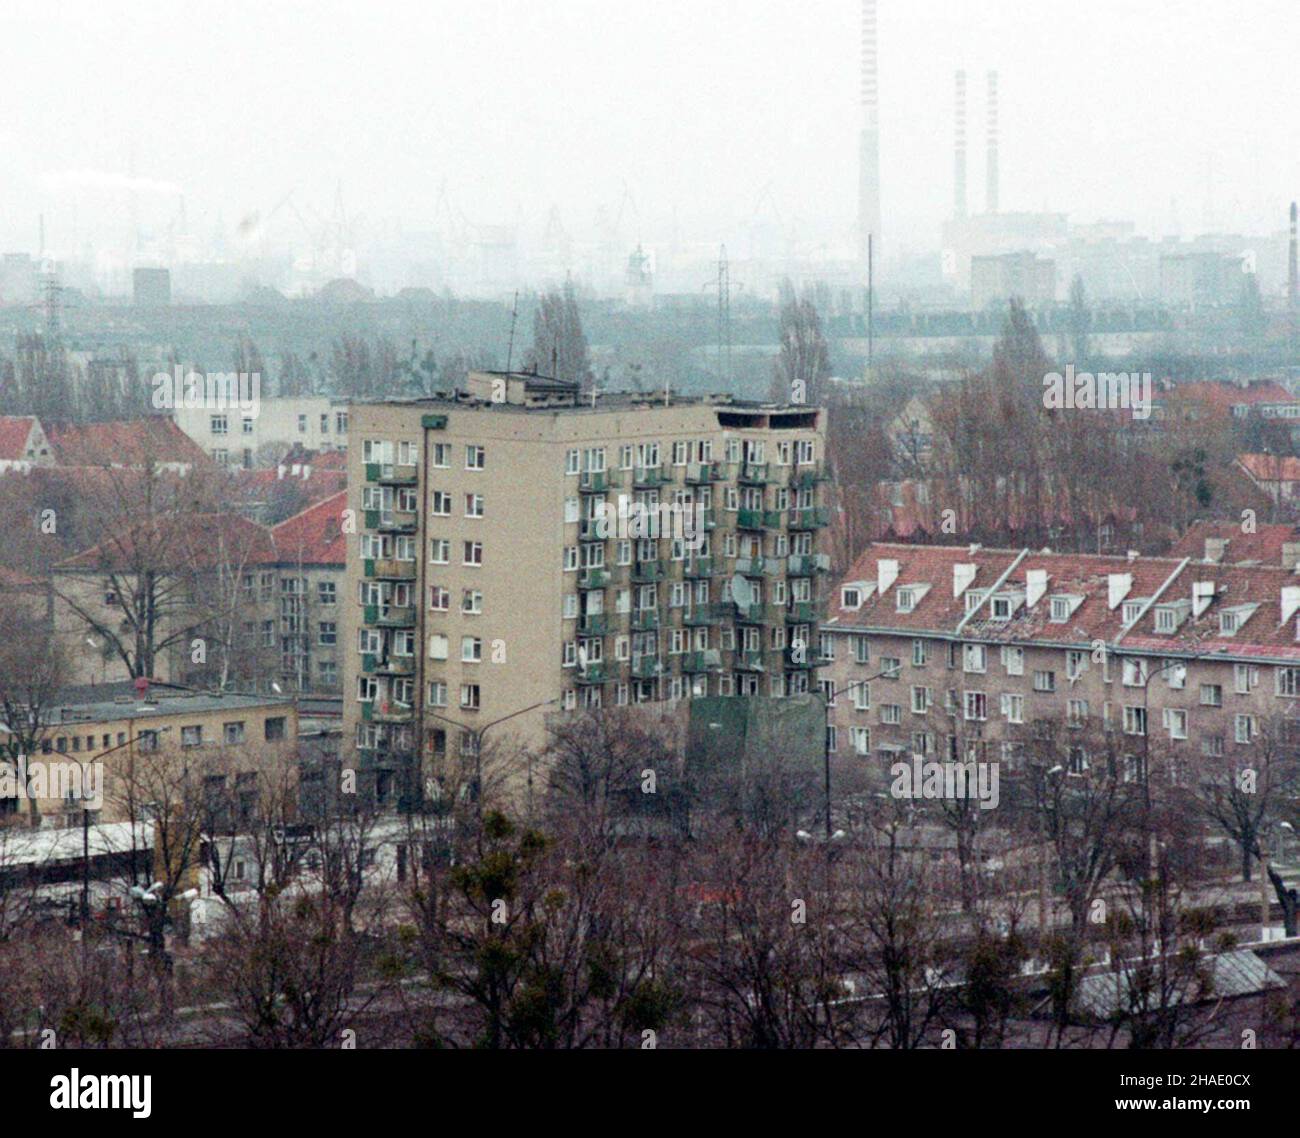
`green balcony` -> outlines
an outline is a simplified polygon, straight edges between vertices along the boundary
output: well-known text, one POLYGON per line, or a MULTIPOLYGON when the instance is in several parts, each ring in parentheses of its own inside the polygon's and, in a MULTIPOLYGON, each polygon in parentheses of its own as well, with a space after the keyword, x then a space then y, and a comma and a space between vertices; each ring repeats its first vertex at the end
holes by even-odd
POLYGON ((575 678, 577 683, 581 685, 598 685, 606 683, 608 678, 604 663, 592 663, 583 668, 577 668, 575 678))
POLYGON ((748 576, 780 575, 783 567, 780 560, 761 557, 743 557, 737 559, 735 563, 735 571, 741 575, 748 576))
POLYGON ((829 509, 825 507, 810 507, 791 510, 789 516, 789 528, 793 530, 807 530, 824 527, 829 524, 829 509))
POLYGON ((633 583, 640 584, 654 583, 665 579, 667 574, 664 562, 658 560, 633 563, 631 578, 633 583))
POLYGON ((718 625, 729 617, 728 606, 720 604, 701 604, 685 611, 684 616, 684 624, 689 627, 696 627, 718 625))
POLYGON ((400 676, 409 676, 414 674, 415 668, 414 657, 408 656, 392 656, 385 660, 377 661, 374 670, 376 674, 382 674, 400 676))
POLYGON ((799 468, 792 473, 789 485, 795 489, 805 489, 814 488, 819 484, 829 480, 829 476, 821 466, 813 468, 799 468))
POLYGON ((361 672, 364 674, 371 674, 375 673, 377 665, 377 656, 373 653, 363 653, 361 656, 361 672))
POLYGON ((737 524, 739 528, 756 530, 764 528, 764 511, 760 509, 740 509, 737 513, 737 524))
POLYGON ((641 656, 633 659, 631 665, 631 673, 634 678, 641 679, 653 679, 663 674, 664 668, 661 660, 653 656, 641 656))
POLYGON ((762 650, 748 650, 736 652, 735 667, 743 671, 764 671, 763 654, 762 650))
POLYGON ((621 474, 616 471, 603 471, 599 472, 588 472, 581 475, 579 485, 579 493, 603 494, 612 489, 618 488, 621 484, 621 474))
POLYGON ((367 511, 367 528, 377 529, 382 532, 415 533, 417 526, 417 515, 411 511, 396 511, 367 511), (378 514, 374 526, 370 523, 370 514, 378 514))
POLYGON ((720 572, 720 568, 711 557, 689 559, 683 563, 683 575, 687 578, 706 578, 714 576, 720 572))
POLYGON ((578 585, 579 589, 603 589, 609 585, 611 578, 610 572, 602 568, 593 568, 583 571, 579 576, 578 585))
POLYGON ((745 605, 736 605, 736 618, 739 622, 749 624, 762 624, 768 621, 768 609, 763 603, 745 605))
POLYGON ((661 466, 636 468, 633 473, 633 486, 638 489, 659 487, 671 483, 672 476, 669 470, 661 466))
POLYGON ((682 657, 681 669, 685 673, 696 673, 720 670, 721 666, 721 656, 718 650, 710 649, 686 653, 682 657))
POLYGON ((366 578, 373 579, 410 581, 416 578, 416 566, 414 561, 405 561, 388 558, 390 559, 364 559, 363 564, 363 573, 366 578))
POLYGON ((788 558, 788 572, 790 576, 811 576, 815 574, 830 572, 830 557, 826 554, 812 554, 810 555, 794 555, 788 558))
POLYGON ((609 622, 608 614, 601 613, 597 614, 586 614, 580 617, 579 627, 581 634, 589 636, 603 636, 608 632, 609 622))
POLYGON ((661 628, 661 616, 658 609, 642 609, 633 612, 632 627, 639 631, 652 631, 661 628))
POLYGON ((687 483, 693 485, 703 485, 722 480, 724 476, 722 469, 718 463, 701 463, 690 466, 686 478, 687 483))
POLYGON ((379 605, 366 605, 363 612, 364 624, 371 626, 401 628, 414 627, 416 623, 416 614, 413 606, 379 605))
POLYGON ((815 605, 811 602, 791 602, 786 609, 786 621, 792 623, 805 623, 813 621, 815 616, 815 605))
POLYGON ((365 476, 367 481, 391 485, 415 485, 418 479, 418 469, 414 464, 408 464, 365 463, 365 476))
POLYGON ((741 464, 736 479, 742 484, 766 485, 770 480, 768 463, 751 463, 747 462, 741 464))
POLYGON ((370 721, 378 723, 388 723, 399 724, 412 722, 414 713, 412 708, 391 701, 387 703, 366 704, 362 707, 371 708, 370 721))

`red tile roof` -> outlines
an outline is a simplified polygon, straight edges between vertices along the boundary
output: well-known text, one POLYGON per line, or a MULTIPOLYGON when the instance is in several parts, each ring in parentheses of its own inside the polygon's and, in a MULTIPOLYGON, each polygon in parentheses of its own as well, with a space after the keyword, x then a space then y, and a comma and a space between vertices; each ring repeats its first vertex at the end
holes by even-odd
POLYGON ((347 536, 342 527, 344 512, 347 506, 347 494, 346 489, 313 505, 273 527, 271 531, 279 563, 326 565, 341 567, 345 564, 347 536))
POLYGON ((1204 404, 1220 416, 1232 415, 1232 408, 1240 405, 1253 406, 1283 404, 1294 404, 1300 401, 1282 386, 1272 381, 1251 383, 1244 387, 1225 382, 1198 382, 1178 384, 1160 396, 1161 401, 1172 398, 1193 400, 1204 404))
POLYGON ((1227 564, 1250 562, 1278 566, 1283 565, 1283 546, 1290 544, 1300 545, 1300 528, 1291 524, 1262 524, 1252 533, 1244 532, 1240 521, 1207 521, 1195 521, 1170 551, 1169 556, 1178 558, 1189 557, 1197 561, 1206 560, 1206 541, 1222 541, 1227 543, 1222 555, 1213 560, 1227 564))
POLYGON ((206 466, 210 463, 202 449, 180 430, 172 420, 165 416, 152 415, 141 419, 77 425, 69 424, 50 424, 45 428, 58 463, 64 466, 142 466, 149 462, 206 466))
POLYGON ((19 461, 27 458, 27 448, 33 430, 37 424, 35 416, 0 416, 0 461, 19 461))
POLYGON ((103 572, 130 572, 140 567, 183 569, 207 569, 222 565, 275 563, 275 546, 270 530, 236 514, 162 514, 141 522, 60 563, 56 568, 62 571, 103 572))
POLYGON ((1221 654, 1229 658, 1300 660, 1300 575, 1277 566, 1220 565, 1168 557, 1123 557, 891 544, 871 545, 835 589, 825 627, 830 631, 881 630, 902 634, 926 632, 991 643, 1032 642, 1089 647, 1098 640, 1127 653, 1135 651, 1192 657, 1221 654), (985 591, 998 582, 998 592, 1022 598, 1009 619, 996 620, 987 599, 966 620, 966 592, 954 598, 954 565, 975 564, 975 577, 969 588, 985 591), (898 575, 881 596, 878 589, 856 610, 842 607, 843 587, 853 581, 880 582, 880 561, 897 561, 898 575), (898 588, 919 583, 931 586, 910 613, 897 612, 898 588), (1225 609, 1255 605, 1236 632, 1224 632, 1220 619, 1225 609), (1077 597, 1077 605, 1062 623, 1051 620, 1051 597, 1077 597), (1044 593, 1030 606, 1026 595, 1030 572, 1046 573, 1044 593), (1199 615, 1191 615, 1194 585, 1213 586, 1210 601, 1199 615), (1157 610, 1172 604, 1178 623, 1173 632, 1157 632, 1157 610), (1142 615, 1126 621, 1125 602, 1144 601, 1142 615), (1118 596, 1111 607, 1110 578, 1116 577, 1118 596))
POLYGON ((1238 461, 1251 477, 1260 482, 1291 482, 1300 481, 1300 459, 1288 456, 1277 456, 1261 454, 1243 454, 1238 456, 1238 461))

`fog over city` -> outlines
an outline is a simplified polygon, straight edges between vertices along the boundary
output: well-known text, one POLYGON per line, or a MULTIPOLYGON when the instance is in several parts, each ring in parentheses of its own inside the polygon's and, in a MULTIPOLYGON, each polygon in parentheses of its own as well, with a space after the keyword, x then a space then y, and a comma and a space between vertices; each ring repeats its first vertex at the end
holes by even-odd
MULTIPOLYGON (((410 284, 395 266, 366 265, 369 248, 445 225, 440 196, 473 225, 512 228, 525 255, 541 246, 552 206, 574 242, 599 243, 614 229, 623 245, 726 244, 734 257, 771 251, 835 257, 854 247, 859 56, 858 5, 850 1, 618 4, 579 0, 553 5, 497 0, 480 3, 71 3, 55 7, 19 0, 7 5, 0 59, 8 87, 0 140, 9 159, 0 197, 0 238, 7 248, 34 248, 41 213, 50 254, 121 253, 137 228, 146 246, 187 229, 187 256, 234 255, 259 242, 301 253, 308 234, 287 207, 269 216, 288 192, 309 225, 333 216, 339 187, 362 267, 380 287, 410 284)), ((1274 46, 1293 26, 1295 8, 1284 0, 1252 0, 1244 9, 1195 1, 1067 0, 914 1, 880 7, 881 196, 887 255, 934 255, 951 205, 952 72, 962 66, 971 73, 972 207, 982 198, 983 72, 1001 72, 1002 209, 1067 212, 1073 222, 1130 219, 1145 236, 1277 232, 1300 169, 1293 118, 1300 82, 1292 57, 1274 46)))

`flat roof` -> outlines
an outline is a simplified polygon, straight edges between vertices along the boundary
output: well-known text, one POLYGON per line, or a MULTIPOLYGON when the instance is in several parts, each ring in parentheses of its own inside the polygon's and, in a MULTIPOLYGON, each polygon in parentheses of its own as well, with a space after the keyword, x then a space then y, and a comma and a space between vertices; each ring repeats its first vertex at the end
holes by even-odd
POLYGON ((121 685, 101 685, 97 688, 75 689, 64 692, 50 707, 49 726, 71 726, 75 724, 199 714, 222 710, 237 711, 266 707, 291 707, 294 701, 283 697, 242 693, 217 693, 182 691, 152 687, 145 698, 138 697, 128 682, 121 685))

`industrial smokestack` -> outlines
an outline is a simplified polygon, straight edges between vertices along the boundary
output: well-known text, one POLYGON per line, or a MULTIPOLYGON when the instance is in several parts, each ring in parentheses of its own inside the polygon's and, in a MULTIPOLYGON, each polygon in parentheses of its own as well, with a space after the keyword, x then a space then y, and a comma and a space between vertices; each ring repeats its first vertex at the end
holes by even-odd
POLYGON ((876 254, 880 251, 881 225, 877 51, 877 0, 862 0, 861 79, 861 106, 862 116, 859 151, 859 206, 858 223, 859 257, 862 263, 866 263, 868 240, 873 234, 876 254))
POLYGON ((955 99, 954 114, 955 136, 954 171, 954 217, 959 219, 967 216, 967 156, 966 105, 967 79, 965 70, 958 70, 955 74, 955 99))
POLYGON ((996 214, 999 210, 999 156, 998 89, 998 71, 992 70, 987 73, 987 134, 986 211, 990 214, 996 214))
POLYGON ((1300 304, 1300 269, 1298 265, 1297 202, 1292 201, 1290 208, 1290 229, 1288 295, 1289 303, 1293 313, 1300 304))

